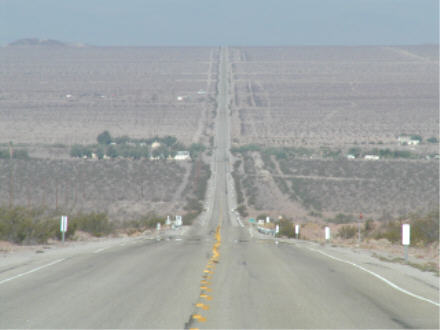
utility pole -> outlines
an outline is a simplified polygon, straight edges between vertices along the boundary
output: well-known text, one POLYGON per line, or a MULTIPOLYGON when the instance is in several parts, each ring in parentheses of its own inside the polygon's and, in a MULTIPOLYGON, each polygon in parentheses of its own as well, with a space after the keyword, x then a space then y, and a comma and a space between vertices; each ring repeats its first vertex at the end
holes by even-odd
POLYGON ((9 148, 10 164, 9 186, 9 208, 13 208, 12 207, 14 203, 14 170, 13 155, 14 151, 12 146, 12 142, 9 142, 9 148))

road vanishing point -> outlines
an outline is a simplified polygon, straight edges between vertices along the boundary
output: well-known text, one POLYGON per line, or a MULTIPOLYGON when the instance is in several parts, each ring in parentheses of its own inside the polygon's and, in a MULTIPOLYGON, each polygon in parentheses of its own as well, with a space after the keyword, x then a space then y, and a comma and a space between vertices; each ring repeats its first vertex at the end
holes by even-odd
POLYGON ((363 263, 340 254, 333 253, 330 247, 304 241, 276 241, 253 232, 247 224, 239 221, 231 209, 236 208, 231 173, 230 134, 230 66, 227 47, 223 47, 220 54, 214 158, 212 165, 212 177, 208 188, 207 210, 193 226, 182 234, 160 234, 156 237, 141 237, 117 240, 97 248, 85 248, 73 253, 67 252, 45 253, 32 260, 11 266, 3 266, 0 259, 0 328, 94 328, 148 328, 191 329, 220 328, 224 329, 335 328, 439 328, 439 300, 438 287, 430 285, 379 263, 363 263))

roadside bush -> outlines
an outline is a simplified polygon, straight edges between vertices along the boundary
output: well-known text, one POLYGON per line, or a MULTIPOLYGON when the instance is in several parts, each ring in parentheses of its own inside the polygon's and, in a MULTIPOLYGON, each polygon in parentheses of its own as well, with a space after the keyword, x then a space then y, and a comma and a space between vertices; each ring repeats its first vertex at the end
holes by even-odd
POLYGON ((194 166, 197 168, 198 176, 194 186, 194 193, 199 200, 203 200, 204 199, 206 194, 208 181, 211 176, 211 172, 209 164, 199 162, 194 166))
POLYGON ((338 231, 338 235, 340 238, 347 239, 353 238, 356 234, 357 233, 357 229, 355 226, 347 225, 343 225, 338 231))
POLYGON ((123 224, 123 227, 128 228, 132 228, 138 230, 144 230, 154 228, 156 227, 157 223, 164 225, 166 219, 162 217, 157 216, 155 213, 150 213, 138 219, 134 220, 133 220, 123 224))
POLYGON ((80 214, 73 217, 69 222, 69 226, 72 226, 72 230, 81 230, 89 233, 94 236, 99 237, 108 234, 112 231, 113 227, 105 213, 97 213, 93 212, 88 214, 80 214))
POLYGON ((234 182, 234 184, 236 195, 237 204, 240 204, 244 202, 244 196, 241 185, 240 179, 239 168, 241 164, 241 160, 234 161, 232 175, 234 182))
POLYGON ((260 151, 262 150, 262 146, 255 144, 247 144, 249 145, 245 145, 238 147, 234 147, 230 149, 231 153, 235 154, 239 153, 243 154, 247 152, 256 151, 260 151))
POLYGON ((182 217, 182 221, 183 225, 192 225, 193 222, 197 217, 200 213, 201 212, 189 212, 182 217))
POLYGON ((340 224, 344 224, 353 222, 356 220, 354 216, 346 214, 340 213, 333 218, 327 218, 326 221, 331 223, 340 224))
POLYGON ((245 205, 241 204, 242 205, 239 205, 236 209, 239 214, 243 217, 247 217, 249 215, 247 211, 247 209, 245 205))
POLYGON ((24 243, 45 243, 50 238, 55 238, 58 230, 59 230, 59 223, 56 219, 45 216, 41 210, 31 209, 27 209, 23 207, 18 207, 8 208, 4 207, 0 209, 0 240, 4 240, 19 244, 24 243))
POLYGON ((203 210, 203 206, 202 204, 198 199, 194 198, 187 198, 187 202, 183 209, 186 211, 193 211, 200 212, 203 210))
POLYGON ((371 219, 367 219, 364 225, 364 230, 365 232, 369 232, 373 230, 374 230, 374 221, 371 219))
POLYGON ((435 242, 439 240, 439 211, 437 210, 432 212, 431 212, 425 216, 420 218, 417 216, 412 216, 411 223, 411 243, 418 244, 429 244, 435 242))
POLYGON ((401 239, 401 225, 399 221, 390 221, 383 225, 378 234, 377 233, 375 239, 380 239, 384 238, 391 242, 392 243, 396 243, 400 241, 401 239))
POLYGON ((283 219, 279 221, 279 236, 284 236, 290 238, 295 237, 294 225, 290 221, 283 219))
POLYGON ((425 245, 439 241, 439 211, 435 210, 425 215, 415 214, 411 215, 409 220, 403 222, 395 220, 394 221, 390 221, 382 225, 375 237, 377 239, 384 238, 393 243, 399 243, 401 240, 401 227, 402 223, 410 223, 411 227, 411 244, 420 245, 425 245))

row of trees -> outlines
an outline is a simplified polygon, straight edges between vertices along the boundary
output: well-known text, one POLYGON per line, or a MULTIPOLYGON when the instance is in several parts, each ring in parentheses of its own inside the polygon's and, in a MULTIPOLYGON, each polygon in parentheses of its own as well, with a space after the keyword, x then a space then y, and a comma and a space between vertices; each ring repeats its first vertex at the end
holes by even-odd
MULTIPOLYGON (((25 149, 20 149, 18 150, 14 150, 12 154, 12 158, 15 159, 29 159, 29 155, 27 150, 25 149)), ((4 149, 0 149, 0 159, 10 159, 11 157, 9 150, 4 149)))
POLYGON ((376 148, 369 150, 364 151, 360 148, 354 147, 349 149, 348 154, 352 154, 356 157, 360 157, 366 155, 376 155, 381 157, 382 158, 414 158, 417 156, 411 152, 407 150, 392 150, 388 148, 384 149, 380 149, 376 148))
MULTIPOLYGON (((345 158, 343 151, 340 149, 332 149, 328 147, 322 147, 318 150, 300 147, 266 147, 255 144, 245 145, 231 148, 231 152, 234 154, 239 154, 244 155, 249 152, 259 152, 267 166, 272 167, 270 160, 270 156, 274 156, 278 161, 298 157, 309 157, 313 155, 317 155, 325 158, 340 159, 345 158)), ((348 150, 348 154, 354 155, 357 158, 367 155, 376 155, 382 158, 394 159, 401 158, 409 159, 413 158, 422 157, 408 150, 392 150, 388 148, 383 149, 375 148, 367 150, 357 147, 353 147, 348 150)), ((439 141, 435 138, 431 138, 427 140, 435 144, 439 141)))
POLYGON ((148 138, 150 139, 133 139, 127 136, 115 137, 114 139, 107 130, 97 136, 97 144, 89 145, 81 145, 77 144, 72 146, 70 153, 71 157, 88 158, 96 157, 98 159, 123 157, 121 158, 146 159, 151 157, 163 159, 174 158, 178 151, 186 150, 190 152, 191 159, 195 159, 202 152, 206 149, 204 145, 197 143, 193 143, 188 147, 178 141, 176 137, 171 136, 148 138), (158 146, 151 146, 157 141, 158 146))
MULTIPOLYGON (((419 135, 415 134, 413 135, 403 134, 401 135, 402 137, 404 136, 408 137, 409 136, 411 140, 418 141, 421 143, 423 141, 423 137, 419 135)), ((433 136, 425 140, 428 142, 431 143, 437 143, 439 142, 438 138, 433 136)))
POLYGON ((169 136, 161 137, 157 136, 150 138, 144 138, 140 139, 130 138, 129 136, 125 135, 117 137, 112 137, 109 131, 104 131, 97 136, 97 141, 99 145, 107 145, 114 144, 119 145, 132 143, 133 144, 150 145, 155 142, 160 142, 158 143, 163 144, 168 147, 171 147, 179 144, 177 138, 173 136, 169 136))

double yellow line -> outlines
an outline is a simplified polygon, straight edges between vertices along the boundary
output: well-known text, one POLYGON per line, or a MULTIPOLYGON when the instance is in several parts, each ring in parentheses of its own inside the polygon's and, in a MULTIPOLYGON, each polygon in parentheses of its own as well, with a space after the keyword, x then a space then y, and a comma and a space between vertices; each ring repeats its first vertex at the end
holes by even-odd
MULTIPOLYGON (((207 301, 211 301, 212 297, 207 294, 213 290, 209 287, 211 283, 208 281, 211 279, 215 269, 215 265, 218 263, 220 255, 219 250, 221 243, 221 236, 220 231, 221 225, 217 225, 215 236, 216 240, 212 248, 212 255, 207 264, 203 272, 203 278, 201 282, 201 287, 200 285, 201 292, 199 297, 207 301)), ((206 318, 199 313, 191 315, 193 319, 200 322, 206 322, 206 318)), ((209 305, 202 302, 197 302, 196 307, 206 311, 210 309, 209 305)), ((190 328, 194 330, 197 328, 190 328)))

